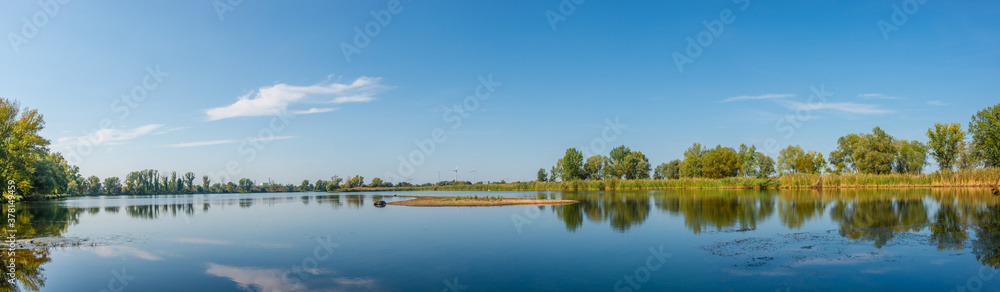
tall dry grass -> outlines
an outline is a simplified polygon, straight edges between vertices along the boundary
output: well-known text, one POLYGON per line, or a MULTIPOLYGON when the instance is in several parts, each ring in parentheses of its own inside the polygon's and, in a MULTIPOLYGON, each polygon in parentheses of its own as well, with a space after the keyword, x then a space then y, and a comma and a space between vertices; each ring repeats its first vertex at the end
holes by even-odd
MULTIPOLYGON (((787 174, 772 178, 755 178, 735 177, 718 179, 698 178, 686 178, 662 180, 647 179, 629 180, 618 179, 550 182, 525 182, 501 184, 486 184, 400 188, 394 188, 386 190, 427 190, 450 191, 551 191, 567 190, 576 191, 627 190, 682 189, 773 189, 782 188, 797 189, 820 188, 886 188, 909 187, 987 187, 1000 185, 1000 168, 966 170, 955 172, 938 172, 930 174, 884 174, 880 175, 851 173, 847 174, 787 174)), ((364 189, 368 191, 379 189, 364 189)))

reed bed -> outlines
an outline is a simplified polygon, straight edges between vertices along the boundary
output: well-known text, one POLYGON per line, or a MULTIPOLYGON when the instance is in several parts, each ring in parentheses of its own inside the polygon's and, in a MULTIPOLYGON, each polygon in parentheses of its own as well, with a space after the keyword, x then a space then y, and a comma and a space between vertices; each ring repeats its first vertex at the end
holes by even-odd
MULTIPOLYGON (((1000 168, 986 168, 951 172, 937 172, 930 174, 824 174, 787 174, 776 177, 762 178, 735 177, 718 179, 700 178, 686 178, 662 180, 647 179, 629 180, 616 179, 600 180, 588 180, 549 182, 522 182, 502 184, 481 184, 401 188, 389 188, 385 190, 487 191, 560 191, 565 190, 578 191, 629 190, 683 189, 801 189, 876 188, 935 187, 1000 187, 1000 168)), ((363 189, 367 192, 380 189, 363 189)))

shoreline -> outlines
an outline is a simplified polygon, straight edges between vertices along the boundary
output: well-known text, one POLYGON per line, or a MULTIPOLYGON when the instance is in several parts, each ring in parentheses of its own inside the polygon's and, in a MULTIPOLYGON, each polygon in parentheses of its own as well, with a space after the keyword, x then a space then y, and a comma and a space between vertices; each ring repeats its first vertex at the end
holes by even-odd
POLYGON ((485 197, 487 198, 433 196, 406 196, 414 199, 409 200, 389 202, 388 205, 419 207, 480 207, 509 206, 534 206, 565 205, 579 203, 579 201, 573 200, 539 199, 513 198, 485 197))
POLYGON ((912 185, 851 185, 817 186, 800 185, 767 187, 761 188, 757 187, 735 186, 701 187, 696 186, 680 187, 650 187, 628 188, 607 188, 603 189, 591 188, 535 188, 529 187, 521 189, 517 186, 507 187, 498 187, 498 189, 488 189, 476 187, 446 186, 435 187, 389 188, 364 188, 335 191, 327 191, 326 193, 378 192, 403 191, 452 191, 457 192, 464 191, 497 192, 538 191, 633 191, 656 190, 777 190, 798 190, 821 189, 827 190, 846 189, 943 189, 948 188, 963 189, 967 188, 984 189, 1000 188, 1000 185, 984 184, 952 185, 937 184, 933 185, 923 185, 916 184, 912 185))

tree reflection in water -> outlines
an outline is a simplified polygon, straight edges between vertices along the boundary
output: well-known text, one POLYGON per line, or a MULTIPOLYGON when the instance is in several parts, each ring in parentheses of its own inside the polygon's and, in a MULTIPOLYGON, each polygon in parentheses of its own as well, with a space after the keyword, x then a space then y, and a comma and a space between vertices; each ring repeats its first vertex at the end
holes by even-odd
POLYGON ((565 222, 568 231, 574 231, 582 225, 584 218, 595 223, 608 221, 614 230, 626 233, 630 228, 641 225, 648 218, 651 207, 650 198, 657 208, 674 215, 683 216, 687 226, 696 234, 713 227, 717 230, 737 226, 741 228, 755 229, 758 222, 774 212, 774 197, 762 192, 734 191, 718 191, 714 192, 696 191, 673 191, 669 192, 627 192, 581 193, 565 192, 562 197, 566 199, 577 200, 581 203, 552 207, 557 216, 565 222))
POLYGON ((873 241, 876 248, 881 248, 898 233, 907 232, 916 232, 925 227, 928 220, 926 207, 921 199, 903 199, 882 198, 870 200, 860 200, 852 202, 842 200, 838 200, 831 210, 831 219, 840 224, 840 235, 853 240, 860 240, 873 241))
POLYGON ((580 203, 560 206, 554 206, 554 210, 558 217, 565 222, 567 230, 574 231, 582 226, 584 217, 595 223, 603 222, 607 220, 615 231, 625 232, 633 226, 641 225, 646 219, 651 208, 649 196, 645 194, 623 193, 584 193, 568 192, 563 194, 564 198, 581 201, 580 203))
MULTIPOLYGON (((69 226, 77 224, 79 214, 86 212, 100 212, 93 209, 67 208, 54 203, 34 204, 30 205, 18 202, 15 213, 14 230, 16 230, 18 239, 28 239, 42 237, 58 237, 67 231, 69 226)), ((0 291, 38 291, 45 286, 46 279, 42 265, 51 261, 48 248, 37 248, 35 249, 19 249, 15 251, 14 262, 15 275, 14 276, 16 285, 9 282, 5 269, 0 287, 0 291)), ((3 258, 5 262, 9 260, 6 254, 6 246, 5 245, 3 258)), ((3 208, 2 218, 8 217, 6 208, 3 208)))
POLYGON ((982 212, 974 212, 971 219, 975 222, 975 230, 977 237, 972 243, 972 247, 977 259, 981 261, 984 265, 991 267, 994 269, 1000 269, 1000 205, 995 205, 984 206, 975 210, 982 210, 982 212))
POLYGON ((944 251, 949 250, 953 251, 962 250, 965 242, 969 238, 964 221, 955 205, 948 203, 946 204, 942 203, 934 216, 934 222, 930 227, 931 234, 929 242, 933 245, 937 245, 939 251, 944 251))
MULTIPOLYGON (((801 191, 683 190, 662 191, 538 193, 539 198, 561 198, 579 200, 579 204, 539 207, 540 211, 551 209, 571 233, 584 225, 585 220, 595 224, 608 222, 614 231, 624 233, 647 222, 653 207, 665 213, 683 218, 685 224, 694 234, 737 228, 751 230, 774 214, 781 225, 791 229, 799 229, 812 220, 822 220, 824 213, 829 211, 830 219, 839 226, 839 234, 847 239, 873 242, 880 249, 900 233, 929 231, 928 243, 941 251, 970 249, 983 265, 1000 270, 1000 199, 985 190, 940 189, 936 190, 852 190, 830 191, 805 190, 801 191)), ((69 227, 78 223, 80 214, 118 213, 122 208, 128 217, 145 220, 156 220, 165 215, 175 217, 179 214, 195 217, 195 203, 130 205, 122 207, 78 208, 52 202, 18 204, 15 225, 19 239, 61 236, 69 227)), ((265 208, 281 202, 292 203, 329 205, 333 211, 345 205, 349 208, 364 208, 365 195, 346 195, 332 194, 280 199, 242 198, 210 199, 201 204, 199 214, 207 213, 212 205, 246 208, 265 208)), ((48 249, 39 248, 30 250, 18 250, 15 259, 17 285, 12 285, 4 278, 0 291, 38 291, 45 286, 44 264, 50 261, 48 249)))
MULTIPOLYGON (((744 230, 756 229, 758 223, 776 213, 781 225, 791 229, 799 229, 808 221, 821 219, 828 208, 831 220, 839 226, 839 235, 848 239, 872 242, 875 247, 882 248, 900 233, 917 233, 927 228, 930 232, 929 243, 942 251, 970 248, 983 264, 996 269, 1000 268, 1000 201, 985 190, 964 190, 942 189, 938 190, 852 190, 830 191, 810 190, 756 191, 688 190, 644 192, 562 192, 562 198, 577 200, 581 203, 551 207, 556 216, 564 222, 568 231, 573 232, 582 227, 585 219, 595 223, 609 222, 616 232, 627 232, 630 228, 642 225, 649 218, 650 198, 657 209, 683 218, 685 224, 694 234, 737 228, 744 230), (976 236, 970 241, 970 229, 976 236), (937 209, 930 201, 937 200, 937 209)), ((552 194, 539 193, 538 198, 559 198, 552 194)))

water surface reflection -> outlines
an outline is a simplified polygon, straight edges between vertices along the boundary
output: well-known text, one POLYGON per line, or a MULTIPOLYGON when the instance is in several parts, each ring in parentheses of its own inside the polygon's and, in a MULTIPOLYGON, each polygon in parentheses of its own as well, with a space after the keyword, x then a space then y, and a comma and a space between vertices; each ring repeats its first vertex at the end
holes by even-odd
MULTIPOLYGON (((897 244, 911 244, 915 240, 940 252, 970 252, 984 266, 1000 270, 1000 199, 985 190, 966 189, 903 190, 780 191, 692 190, 615 192, 574 192, 500 193, 510 196, 579 200, 578 204, 536 207, 562 224, 568 235, 595 228, 607 230, 609 234, 627 234, 644 226, 679 221, 691 236, 710 237, 723 233, 751 232, 768 223, 793 234, 814 224, 830 225, 834 236, 880 249, 897 244)), ((265 212, 282 209, 286 217, 305 207, 322 208, 328 212, 379 212, 387 217, 405 210, 411 214, 422 212, 397 206, 379 210, 369 205, 374 201, 404 199, 384 194, 296 194, 231 195, 224 197, 197 195, 112 197, 78 199, 56 202, 23 203, 18 205, 15 224, 20 239, 41 238, 59 238, 79 224, 83 216, 123 215, 132 220, 128 224, 151 224, 167 218, 185 219, 187 228, 200 228, 190 223, 208 216, 219 226, 239 226, 210 215, 217 212, 228 216, 234 210, 265 212)), ((306 283, 293 280, 289 269, 265 264, 252 265, 206 261, 204 274, 231 281, 244 290, 300 290, 321 287, 338 287, 350 290, 376 290, 392 286, 372 277, 340 274, 336 270, 312 269, 314 282, 306 283)), ((0 291, 41 291, 48 280, 44 266, 52 260, 52 251, 64 248, 43 246, 30 249, 19 249, 14 258, 16 286, 4 281, 0 286, 0 291)), ((173 256, 164 251, 156 252, 125 245, 99 245, 88 247, 96 256, 108 258, 132 258, 150 262, 169 262, 173 256)), ((175 237, 168 239, 176 243, 203 246, 232 246, 240 241, 220 235, 221 239, 175 237)), ((518 211, 520 207, 499 208, 462 208, 455 211, 486 214, 496 210, 518 211)), ((287 249, 299 248, 289 243, 254 242, 256 248, 287 249)), ((391 219, 419 229, 424 217, 413 216, 391 219)), ((438 243, 451 244, 446 237, 438 243)), ((380 255, 353 255, 362 258, 380 255)), ((515 238, 507 244, 517 244, 515 238)))

